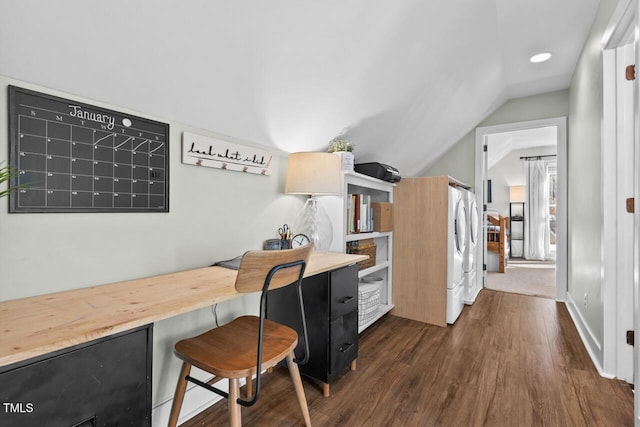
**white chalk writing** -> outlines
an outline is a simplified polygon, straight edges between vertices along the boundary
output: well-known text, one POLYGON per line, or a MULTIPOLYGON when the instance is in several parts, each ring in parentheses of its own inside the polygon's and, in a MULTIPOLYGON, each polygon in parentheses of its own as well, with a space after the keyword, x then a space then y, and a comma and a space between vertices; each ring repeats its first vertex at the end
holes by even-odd
POLYGON ((83 119, 101 123, 105 124, 107 129, 113 130, 115 123, 115 117, 104 114, 94 112, 84 111, 81 106, 73 105, 69 105, 71 110, 69 114, 73 117, 77 117, 83 119))

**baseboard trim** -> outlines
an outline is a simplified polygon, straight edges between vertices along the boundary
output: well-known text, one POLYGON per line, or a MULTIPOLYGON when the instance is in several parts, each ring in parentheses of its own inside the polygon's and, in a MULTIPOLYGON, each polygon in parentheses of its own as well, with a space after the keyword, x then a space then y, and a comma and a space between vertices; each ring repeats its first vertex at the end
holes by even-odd
POLYGON ((604 371, 601 360, 597 355, 602 355, 602 347, 588 326, 577 306, 570 293, 566 293, 566 300, 565 304, 582 341, 594 365, 600 376, 611 379, 615 378, 615 376, 604 371))

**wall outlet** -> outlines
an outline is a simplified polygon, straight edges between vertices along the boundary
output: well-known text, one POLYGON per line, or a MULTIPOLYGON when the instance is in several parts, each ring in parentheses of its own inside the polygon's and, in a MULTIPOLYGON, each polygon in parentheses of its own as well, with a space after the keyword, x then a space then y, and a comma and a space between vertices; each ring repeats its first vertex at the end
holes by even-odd
POLYGON ((588 308, 588 295, 586 292, 584 295, 584 307, 587 308, 588 308))

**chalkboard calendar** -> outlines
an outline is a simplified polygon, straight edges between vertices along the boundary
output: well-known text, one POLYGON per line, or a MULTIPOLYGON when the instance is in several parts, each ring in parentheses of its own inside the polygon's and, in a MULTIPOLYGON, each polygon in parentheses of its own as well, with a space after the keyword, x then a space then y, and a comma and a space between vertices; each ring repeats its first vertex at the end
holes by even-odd
POLYGON ((162 123, 98 107, 21 88, 9 86, 10 133, 10 163, 18 172, 12 182, 12 186, 25 185, 12 193, 9 206, 10 212, 168 212, 169 124, 162 123))

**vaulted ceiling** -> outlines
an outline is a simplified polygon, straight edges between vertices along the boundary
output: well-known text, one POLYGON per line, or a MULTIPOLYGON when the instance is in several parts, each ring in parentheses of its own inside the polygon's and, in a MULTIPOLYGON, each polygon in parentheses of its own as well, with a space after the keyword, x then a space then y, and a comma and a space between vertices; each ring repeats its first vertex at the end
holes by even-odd
POLYGON ((12 77, 265 146, 274 146, 287 151, 323 151, 331 139, 340 135, 354 141, 357 161, 379 161, 397 167, 403 176, 417 175, 507 99, 567 88, 597 8, 599 0, 340 0, 311 1, 307 0, 191 0, 183 2, 164 0, 111 0, 107 2, 28 0, 0 0, 0 74, 12 77), (528 57, 543 50, 554 53, 550 61, 532 65, 528 57))
POLYGON ((496 165, 505 157, 513 151, 530 148, 549 147, 553 147, 546 153, 554 155, 557 151, 557 130, 555 126, 550 126, 531 129, 519 130, 492 134, 488 136, 489 149, 488 152, 487 166, 489 169, 496 165))

